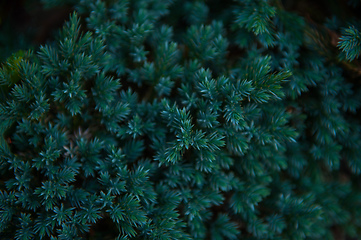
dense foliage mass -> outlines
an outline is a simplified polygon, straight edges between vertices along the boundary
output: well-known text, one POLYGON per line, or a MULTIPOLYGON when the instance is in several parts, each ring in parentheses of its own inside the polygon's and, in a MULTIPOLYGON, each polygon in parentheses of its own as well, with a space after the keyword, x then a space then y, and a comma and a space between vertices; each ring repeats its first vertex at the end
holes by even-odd
MULTIPOLYGON (((361 127, 359 109, 361 101, 361 66, 358 58, 361 52, 360 19, 334 16, 319 23, 288 10, 280 0, 197 1, 159 0, 79 0, 67 1, 43 0, 45 8, 71 3, 75 11, 55 38, 34 51, 17 51, 3 63, 0 72, 1 101, 0 106, 0 239, 276 239, 344 239, 361 235, 361 127)), ((353 7, 358 8, 359 2, 352 0, 353 7)))

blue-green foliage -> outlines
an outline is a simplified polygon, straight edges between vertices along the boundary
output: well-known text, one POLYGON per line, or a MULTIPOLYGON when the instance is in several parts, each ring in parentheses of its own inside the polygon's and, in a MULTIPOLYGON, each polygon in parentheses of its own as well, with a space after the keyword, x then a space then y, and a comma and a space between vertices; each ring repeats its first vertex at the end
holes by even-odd
POLYGON ((358 58, 361 53, 361 33, 355 26, 351 26, 348 28, 343 30, 343 34, 338 45, 339 48, 345 53, 346 57, 347 60, 351 61, 355 59, 356 58, 358 58))
MULTIPOLYGON (((41 46, 37 52, 22 52, 10 57, 0 70, 1 99, 0 108, 0 239, 293 239, 334 239, 333 230, 354 237, 361 234, 361 194, 359 187, 361 168, 361 154, 360 121, 357 114, 360 104, 360 85, 347 78, 348 69, 328 53, 316 52, 322 48, 314 33, 322 34, 301 17, 284 9, 278 1, 210 1, 136 0, 81 0, 71 1, 78 13, 73 13, 53 43, 41 46)), ((360 31, 353 27, 345 31, 339 45, 349 61, 357 58, 360 52, 360 31)), ((42 0, 48 7, 60 5, 61 1, 42 0)))

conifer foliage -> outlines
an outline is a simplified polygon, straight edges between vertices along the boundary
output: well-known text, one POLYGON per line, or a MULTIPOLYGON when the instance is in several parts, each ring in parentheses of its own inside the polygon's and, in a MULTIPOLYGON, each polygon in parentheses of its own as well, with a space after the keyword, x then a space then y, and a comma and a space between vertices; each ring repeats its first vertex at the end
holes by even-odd
MULTIPOLYGON (((322 25, 316 26, 303 17, 286 9, 279 0, 196 1, 160 0, 77 0, 65 2, 73 5, 74 11, 55 39, 33 51, 18 51, 2 64, 0 71, 1 100, 0 109, 0 239, 7 239, 241 239, 340 239, 335 236, 356 237, 361 235, 361 169, 360 78, 361 28, 357 28, 360 19, 351 19, 352 25, 347 22, 329 20, 322 25), (325 28, 341 37, 333 46, 325 28)), ((47 8, 66 3, 61 1, 41 0, 47 8)))

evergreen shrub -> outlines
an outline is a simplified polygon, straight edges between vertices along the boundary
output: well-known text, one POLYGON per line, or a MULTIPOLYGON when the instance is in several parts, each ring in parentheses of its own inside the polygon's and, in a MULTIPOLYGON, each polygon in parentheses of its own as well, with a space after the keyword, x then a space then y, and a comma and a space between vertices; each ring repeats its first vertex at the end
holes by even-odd
MULTIPOLYGON (((205 1, 179 0, 81 0, 67 1, 43 0, 44 7, 72 4, 74 11, 57 36, 37 49, 30 51, 18 51, 4 61, 0 71, 1 98, 0 109, 0 239, 291 239, 357 239, 361 234, 361 128, 359 111, 361 92, 360 70, 361 36, 360 19, 351 14, 342 18, 336 12, 321 21, 315 21, 285 7, 288 1, 272 0, 205 1)), ((354 6, 343 6, 348 9, 359 9, 359 1, 350 1, 354 6)))

